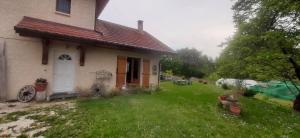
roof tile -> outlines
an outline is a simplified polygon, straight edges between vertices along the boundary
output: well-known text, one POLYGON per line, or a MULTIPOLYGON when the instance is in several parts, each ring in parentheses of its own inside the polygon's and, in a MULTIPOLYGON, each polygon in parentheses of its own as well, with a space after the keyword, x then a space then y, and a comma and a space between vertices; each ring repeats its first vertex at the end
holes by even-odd
POLYGON ((44 20, 29 17, 25 17, 14 27, 17 29, 25 29, 28 31, 47 33, 54 35, 60 35, 77 38, 93 41, 110 43, 112 44, 130 47, 150 50, 162 52, 173 53, 173 50, 166 45, 161 42, 150 34, 146 32, 140 32, 139 30, 120 25, 106 21, 98 20, 96 24, 95 30, 93 30, 72 26, 44 20))

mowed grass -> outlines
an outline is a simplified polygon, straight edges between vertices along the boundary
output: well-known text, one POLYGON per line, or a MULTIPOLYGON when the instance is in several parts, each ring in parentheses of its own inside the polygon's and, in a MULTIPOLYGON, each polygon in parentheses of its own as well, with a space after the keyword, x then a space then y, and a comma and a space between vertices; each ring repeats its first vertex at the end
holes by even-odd
POLYGON ((48 137, 124 137, 133 138, 170 137, 174 138, 191 137, 284 137, 300 137, 300 114, 295 112, 288 108, 269 103, 252 98, 240 98, 243 110, 241 117, 232 116, 217 105, 217 96, 223 94, 223 90, 211 85, 205 85, 196 83, 191 86, 176 86, 168 82, 162 83, 162 91, 152 94, 139 94, 124 96, 118 96, 110 99, 78 100, 78 110, 74 113, 64 115, 71 120, 55 125, 43 134, 48 137))

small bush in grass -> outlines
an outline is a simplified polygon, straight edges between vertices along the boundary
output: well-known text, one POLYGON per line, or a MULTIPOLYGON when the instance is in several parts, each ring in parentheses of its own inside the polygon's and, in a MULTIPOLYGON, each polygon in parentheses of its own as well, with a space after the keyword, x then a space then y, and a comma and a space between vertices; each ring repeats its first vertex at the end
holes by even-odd
POLYGON ((229 90, 231 88, 226 84, 222 84, 222 88, 225 90, 229 90))
POLYGON ((251 90, 247 89, 246 91, 245 89, 244 96, 249 97, 253 97, 258 93, 255 91, 251 90))

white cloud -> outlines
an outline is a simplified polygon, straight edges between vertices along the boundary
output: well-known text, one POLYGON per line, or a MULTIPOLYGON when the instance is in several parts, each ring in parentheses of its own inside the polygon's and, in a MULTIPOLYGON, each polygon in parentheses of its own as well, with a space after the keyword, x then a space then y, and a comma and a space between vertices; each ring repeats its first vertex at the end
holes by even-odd
POLYGON ((232 35, 233 35, 234 29, 234 25, 232 19, 232 13, 231 9, 232 3, 230 0, 111 0, 100 17, 102 19, 136 28, 137 24, 137 20, 144 20, 145 30, 152 34, 165 43, 174 49, 177 49, 187 47, 193 47, 212 57, 217 57, 220 53, 222 49, 216 46, 232 35))

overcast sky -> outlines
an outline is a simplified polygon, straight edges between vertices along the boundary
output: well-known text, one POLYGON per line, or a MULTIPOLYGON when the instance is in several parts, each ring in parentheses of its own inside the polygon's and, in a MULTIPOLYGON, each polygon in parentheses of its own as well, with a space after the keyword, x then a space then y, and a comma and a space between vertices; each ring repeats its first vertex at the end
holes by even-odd
POLYGON ((222 49, 217 46, 227 38, 233 35, 234 31, 234 26, 232 16, 233 14, 231 10, 232 2, 231 0, 110 0, 100 17, 101 19, 113 22, 135 28, 137 27, 137 20, 144 20, 144 27, 146 31, 150 33, 175 50, 186 47, 195 48, 201 51, 205 54, 211 57, 217 57, 220 53, 222 49))

